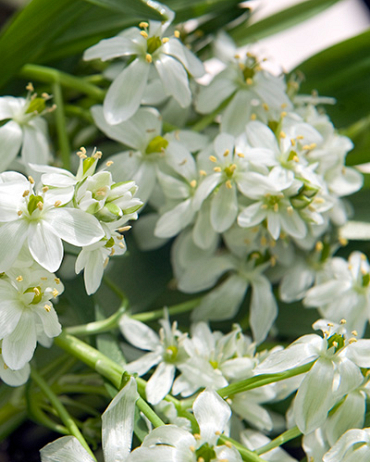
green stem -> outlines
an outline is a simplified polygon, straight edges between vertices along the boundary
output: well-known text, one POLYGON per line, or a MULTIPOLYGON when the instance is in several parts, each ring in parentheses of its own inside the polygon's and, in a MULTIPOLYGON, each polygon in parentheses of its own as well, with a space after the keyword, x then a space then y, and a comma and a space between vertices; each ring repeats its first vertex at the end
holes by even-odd
POLYGON ((52 83, 52 89, 56 106, 55 114, 56 120, 56 126, 63 167, 68 170, 70 170, 71 166, 70 156, 71 152, 67 130, 64 109, 64 104, 62 92, 59 82, 52 83))
POLYGON ((70 327, 65 329, 65 332, 72 335, 92 335, 101 333, 109 331, 117 327, 120 318, 126 311, 128 306, 128 302, 126 299, 115 314, 103 320, 99 321, 92 322, 84 325, 70 327))
POLYGON ((66 104, 64 107, 65 113, 70 116, 77 117, 84 120, 90 124, 94 124, 94 120, 92 116, 91 115, 90 111, 75 105, 70 104, 66 104))
POLYGON ((233 98, 234 94, 233 94, 224 101, 212 112, 203 117, 197 122, 193 125, 192 124, 191 129, 194 131, 199 132, 203 130, 211 124, 212 124, 215 118, 219 113, 221 111, 228 105, 232 98, 233 98))
POLYGON ((265 453, 277 447, 279 447, 283 444, 303 434, 302 433, 296 426, 286 431, 279 436, 272 440, 272 441, 256 450, 256 453, 260 455, 265 453))
POLYGON ((153 410, 146 402, 143 398, 139 397, 137 401, 136 400, 136 404, 138 408, 150 421, 154 426, 154 427, 158 427, 166 424, 164 424, 164 423, 157 415, 153 410))
POLYGON ((49 400, 57 412, 60 418, 68 430, 71 435, 75 436, 82 445, 91 456, 96 460, 92 452, 74 421, 64 406, 58 398, 51 389, 44 379, 38 373, 35 369, 31 367, 31 378, 35 381, 46 396, 49 400))
POLYGON ((124 374, 124 369, 106 356, 94 348, 73 336, 63 331, 54 341, 56 345, 63 349, 86 364, 101 375, 111 381, 112 384, 119 390, 121 386, 122 375, 124 374))
POLYGON ((218 441, 221 443, 225 444, 227 442, 232 444, 237 450, 240 454, 243 460, 247 462, 266 462, 264 458, 263 460, 256 452, 249 450, 246 448, 241 444, 231 438, 228 437, 224 435, 221 435, 218 441))
MULTIPOLYGON (((203 298, 197 298, 189 301, 178 304, 167 308, 168 314, 171 316, 183 313, 190 311, 196 307, 200 302, 203 298)), ((163 316, 163 312, 164 308, 163 308, 149 312, 140 313, 130 316, 134 319, 143 322, 148 322, 159 319, 163 316)))
POLYGON ((273 383, 287 379, 301 374, 309 371, 315 361, 306 364, 289 370, 281 373, 271 374, 258 375, 242 381, 236 382, 232 384, 222 388, 218 390, 219 395, 224 398, 229 397, 238 393, 261 387, 268 384, 273 383))
POLYGON ((73 76, 55 69, 33 64, 25 64, 19 74, 19 76, 26 79, 34 79, 41 82, 52 84, 58 81, 62 87, 74 90, 87 95, 100 102, 104 101, 105 91, 81 78, 73 76))

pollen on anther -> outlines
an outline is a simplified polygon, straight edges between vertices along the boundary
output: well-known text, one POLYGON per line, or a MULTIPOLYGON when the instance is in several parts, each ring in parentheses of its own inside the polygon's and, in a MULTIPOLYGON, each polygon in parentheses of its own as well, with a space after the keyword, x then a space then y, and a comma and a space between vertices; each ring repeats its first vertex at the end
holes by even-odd
POLYGON ((225 445, 229 448, 233 447, 232 446, 231 442, 227 441, 226 440, 225 445))
POLYGON ((140 31, 140 35, 147 39, 148 37, 148 33, 145 31, 140 31))
POLYGON ((246 81, 247 85, 252 85, 253 84, 253 80, 251 78, 247 78, 246 81))
POLYGON ((320 241, 318 241, 315 246, 315 250, 319 252, 323 250, 324 246, 322 242, 320 241))
POLYGON ((32 290, 35 294, 36 296, 40 296, 41 295, 41 291, 36 287, 35 286, 32 290))
POLYGON ((50 312, 51 310, 51 309, 50 305, 46 304, 44 306, 45 311, 50 312))
POLYGON ((112 161, 107 161, 106 164, 107 167, 111 167, 109 166, 113 165, 114 162, 112 161))
POLYGON ((297 135, 296 138, 297 140, 301 140, 305 138, 304 137, 303 135, 297 135))
POLYGON ((119 233, 120 232, 124 232, 129 230, 130 228, 131 230, 131 226, 129 225, 124 227, 118 228, 119 233))
POLYGON ((25 190, 23 193, 22 197, 27 197, 29 195, 30 191, 29 190, 25 190))
POLYGON ((15 279, 19 282, 23 281, 23 277, 20 275, 15 279))
POLYGON ((60 279, 58 278, 54 278, 54 280, 56 284, 60 284, 60 279))
POLYGON ((194 180, 190 181, 190 186, 193 188, 195 188, 197 184, 197 182, 194 178, 194 180))
POLYGON ((54 298, 58 296, 59 294, 58 290, 55 288, 54 288, 52 292, 52 294, 54 298))
POLYGON ((143 21, 144 22, 140 22, 139 25, 140 28, 148 28, 149 26, 149 24, 148 23, 143 21))
POLYGON ((357 339, 355 338, 351 338, 348 340, 349 344, 352 344, 357 342, 357 339))
POLYGON ((283 111, 283 113, 282 111, 280 115, 281 117, 282 118, 283 118, 287 116, 287 112, 283 111))
POLYGON ((230 180, 227 180, 225 183, 225 184, 228 189, 232 189, 232 184, 230 180))
POLYGON ((346 246, 348 244, 348 240, 347 239, 343 237, 339 237, 339 242, 342 246, 346 246))
POLYGON ((221 172, 221 167, 217 166, 216 167, 215 166, 213 170, 218 173, 221 172))
POLYGON ((40 211, 43 210, 43 204, 40 200, 37 204, 37 207, 40 211))
POLYGON ((201 176, 206 176, 207 174, 208 173, 204 170, 200 170, 199 173, 201 176))
POLYGON ((123 242, 119 242, 118 245, 120 248, 125 249, 125 244, 123 242))
POLYGON ((34 184, 35 182, 32 176, 28 176, 28 179, 31 184, 34 184))
POLYGON ((346 322, 346 319, 341 319, 340 322, 340 324, 343 324, 341 325, 346 324, 347 320, 346 322))
POLYGON ((147 53, 145 58, 148 63, 152 63, 153 60, 151 55, 148 53, 147 53))
POLYGON ((192 444, 189 448, 192 452, 195 452, 195 448, 192 444))
POLYGON ((253 121, 257 119, 257 115, 254 113, 252 113, 250 117, 251 120, 253 121))
POLYGON ((351 334, 355 336, 358 336, 358 332, 356 330, 352 330, 354 331, 351 331, 351 334))
POLYGON ((209 155, 209 160, 212 162, 217 162, 217 160, 215 156, 211 155, 210 157, 209 155))
POLYGON ((262 106, 265 111, 268 111, 269 109, 269 107, 267 103, 263 103, 262 106))
POLYGON ((62 202, 60 200, 57 200, 56 202, 55 200, 54 207, 59 207, 60 206, 62 202))
POLYGON ((18 217, 19 216, 21 216, 23 212, 20 210, 17 212, 18 217))
POLYGON ((34 87, 32 83, 33 82, 29 82, 26 87, 26 90, 31 91, 29 92, 33 92, 34 91, 34 87))
POLYGON ((180 38, 180 32, 177 30, 174 31, 174 35, 176 38, 180 38))
POLYGON ((246 156, 242 153, 237 153, 237 155, 239 158, 243 158, 246 156))
POLYGON ((285 132, 281 131, 279 135, 281 137, 279 138, 285 139, 286 137, 286 136, 285 132))
POLYGON ((96 159, 101 159, 102 155, 102 152, 100 151, 96 151, 93 155, 92 157, 96 159))
POLYGON ((169 38, 168 37, 164 37, 162 40, 163 45, 164 44, 169 42, 169 38))
POLYGON ((42 189, 42 190, 45 194, 49 189, 49 187, 48 186, 44 186, 42 189))
POLYGON ((294 214, 293 213, 293 207, 292 206, 288 206, 287 209, 287 213, 290 215, 294 214))
POLYGON ((229 149, 226 149, 223 155, 225 157, 227 157, 229 155, 230 151, 229 149))

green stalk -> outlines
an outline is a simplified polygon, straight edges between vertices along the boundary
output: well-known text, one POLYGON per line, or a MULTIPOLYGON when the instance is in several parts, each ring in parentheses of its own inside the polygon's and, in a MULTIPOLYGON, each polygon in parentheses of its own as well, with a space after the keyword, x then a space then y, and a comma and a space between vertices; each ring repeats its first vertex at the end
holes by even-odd
MULTIPOLYGON (((168 314, 171 316, 183 313, 190 311, 196 307, 200 302, 203 298, 196 298, 167 308, 168 314)), ((148 322, 162 318, 164 312, 164 308, 153 310, 153 311, 135 314, 131 316, 134 319, 143 322, 148 322)))
POLYGON ((146 402, 143 398, 139 397, 137 401, 136 400, 136 404, 138 408, 150 421, 154 426, 154 427, 158 427, 166 424, 157 416, 157 415, 153 410, 146 402))
POLYGON ((222 388, 217 391, 222 398, 229 397, 238 393, 261 387, 268 384, 273 383, 284 380, 309 371, 314 363, 316 361, 312 361, 312 362, 280 373, 272 374, 265 374, 251 377, 251 378, 237 382, 222 388))
POLYGON ((123 301, 126 301, 127 299, 127 298, 124 292, 112 281, 106 276, 103 276, 103 281, 112 291, 119 298, 123 301))
POLYGON ((218 442, 223 444, 228 443, 234 446, 240 454, 243 460, 247 462, 266 462, 264 458, 263 460, 256 452, 249 450, 246 448, 240 443, 224 435, 220 435, 218 442))
POLYGON ((64 104, 62 92, 59 82, 52 83, 52 89, 56 106, 55 114, 56 120, 56 125, 58 140, 61 156, 63 167, 67 170, 71 170, 71 162, 70 158, 71 152, 67 130, 64 109, 64 104))
POLYGON ((297 426, 294 427, 286 431, 279 436, 274 439, 267 444, 263 446, 256 450, 256 453, 260 455, 265 453, 271 450, 281 446, 283 444, 299 436, 303 434, 302 433, 298 428, 297 426))
POLYGON ((91 115, 90 111, 80 107, 81 106, 77 106, 70 104, 66 104, 64 107, 65 113, 70 116, 77 117, 84 120, 90 124, 94 124, 94 120, 92 116, 91 115))
POLYGON ((211 124, 212 124, 215 118, 219 113, 221 111, 225 108, 226 108, 229 103, 232 99, 234 95, 235 94, 233 94, 220 104, 214 111, 209 114, 208 114, 203 117, 193 125, 190 128, 194 131, 199 132, 203 130, 211 124))
POLYGON ((104 101, 105 91, 81 78, 77 77, 71 75, 55 69, 33 64, 24 65, 19 74, 20 77, 31 80, 36 80, 45 83, 54 84, 52 83, 58 82, 62 87, 74 90, 87 95, 100 102, 104 101))
POLYGON ((117 327, 120 318, 126 311, 128 307, 128 302, 129 301, 125 300, 120 307, 117 312, 112 315, 104 320, 92 322, 84 325, 70 327, 65 329, 65 332, 72 335, 92 335, 101 333, 109 331, 117 327))
POLYGON ((44 379, 38 373, 32 366, 31 369, 31 378, 35 381, 46 396, 49 400, 57 412, 60 418, 68 430, 71 435, 75 436, 82 445, 91 456, 96 460, 92 452, 74 421, 64 406, 58 398, 51 389, 44 379))

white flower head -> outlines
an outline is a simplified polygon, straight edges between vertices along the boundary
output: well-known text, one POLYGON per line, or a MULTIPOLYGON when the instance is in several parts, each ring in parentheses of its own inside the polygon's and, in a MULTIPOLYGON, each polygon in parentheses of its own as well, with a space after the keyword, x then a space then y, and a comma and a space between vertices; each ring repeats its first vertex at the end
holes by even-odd
POLYGON ((108 123, 114 125, 129 119, 138 109, 143 98, 148 82, 150 71, 154 68, 162 84, 164 92, 175 99, 183 107, 189 106, 191 102, 191 93, 189 85, 187 72, 195 77, 200 77, 204 72, 202 63, 179 41, 177 32, 174 37, 162 36, 175 15, 167 8, 170 20, 165 23, 154 21, 140 24, 141 28, 129 28, 116 37, 103 40, 87 50, 84 55, 85 60, 99 59, 106 60, 121 57, 133 57, 133 59, 114 80, 107 93, 104 103, 104 113, 108 123))

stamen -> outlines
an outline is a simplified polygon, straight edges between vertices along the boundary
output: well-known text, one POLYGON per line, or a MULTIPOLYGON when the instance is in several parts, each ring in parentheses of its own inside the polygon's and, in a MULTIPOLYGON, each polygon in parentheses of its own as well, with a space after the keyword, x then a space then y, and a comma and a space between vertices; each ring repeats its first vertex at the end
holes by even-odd
POLYGON ((252 85, 253 83, 253 79, 251 78, 247 78, 246 81, 247 85, 252 85))
POLYGON ((122 233, 123 232, 125 232, 132 228, 133 227, 129 225, 124 227, 118 228, 118 231, 122 233))
POLYGON ((34 184, 35 182, 32 176, 28 176, 28 179, 31 184, 34 184))
POLYGON ((225 183, 225 184, 228 189, 232 189, 232 184, 230 180, 227 180, 225 183))
POLYGON ((208 173, 204 170, 200 170, 199 173, 201 176, 206 176, 207 174, 208 173))
POLYGON ((227 157, 229 155, 230 151, 229 149, 226 149, 223 155, 225 157, 227 157))
POLYGON ((60 284, 60 279, 58 278, 54 278, 54 280, 56 284, 60 284))
POLYGON ((147 53, 145 58, 148 63, 152 63, 153 60, 151 55, 148 53, 147 53))
POLYGON ((146 40, 148 37, 148 33, 145 31, 140 31, 140 35, 144 37, 146 40))
POLYGON ((34 92, 34 87, 32 83, 30 82, 29 82, 26 87, 26 91, 27 90, 31 92, 34 92))
POLYGON ((54 288, 52 292, 53 297, 56 298, 59 294, 58 290, 55 288, 54 288))
POLYGON ((112 161, 107 161, 106 164, 107 167, 111 167, 109 166, 113 165, 114 162, 112 161))
POLYGON ((239 158, 243 158, 246 156, 242 153, 237 153, 237 155, 239 158))
POLYGON ((253 121, 257 119, 257 115, 254 113, 252 113, 250 117, 251 120, 253 121))
POLYGON ((217 166, 216 168, 215 166, 213 170, 216 172, 221 172, 221 167, 217 166))
POLYGON ((281 137, 279 138, 285 139, 286 137, 286 136, 285 132, 281 131, 279 135, 281 137))
POLYGON ((44 308, 46 312, 50 312, 51 310, 51 306, 47 304, 46 305, 45 303, 44 308))
POLYGON ((56 202, 55 200, 54 207, 59 207, 60 206, 62 202, 60 200, 57 200, 56 202))
POLYGON ((168 37, 164 37, 162 40, 163 45, 164 44, 169 42, 169 38, 168 37))
POLYGON ((268 111, 269 109, 269 107, 267 103, 263 103, 262 106, 265 111, 268 111))
POLYGON ((24 211, 19 210, 17 213, 18 216, 21 216, 23 212, 24 211))
POLYGON ((97 151, 91 156, 96 159, 101 159, 102 155, 102 152, 101 151, 97 151))
POLYGON ((42 189, 42 190, 45 194, 49 189, 49 187, 48 186, 44 186, 42 189))
POLYGON ((144 22, 140 22, 139 25, 140 28, 148 28, 149 26, 149 24, 148 23, 143 21, 144 22))
POLYGON ((177 30, 174 31, 174 35, 176 38, 180 38, 180 32, 177 30))
POLYGON ((29 195, 30 191, 29 190, 25 190, 23 193, 22 197, 27 197, 29 195))
POLYGON ((23 281, 23 277, 20 275, 15 279, 19 282, 23 281))
POLYGON ((197 182, 195 179, 190 182, 190 186, 194 188, 197 186, 197 182))
POLYGON ((209 160, 212 162, 216 163, 217 161, 216 157, 212 155, 210 157, 209 155, 209 160))

